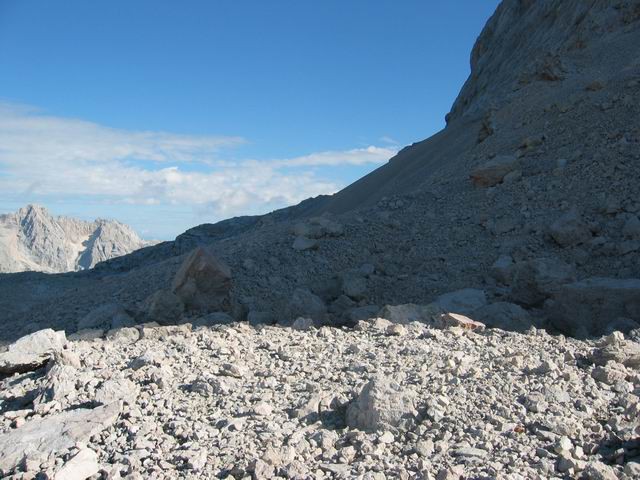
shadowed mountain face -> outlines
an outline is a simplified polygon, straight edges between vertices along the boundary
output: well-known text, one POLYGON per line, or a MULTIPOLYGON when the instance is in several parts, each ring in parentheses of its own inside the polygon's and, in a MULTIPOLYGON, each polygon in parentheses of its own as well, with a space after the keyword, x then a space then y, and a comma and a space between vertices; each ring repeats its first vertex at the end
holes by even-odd
MULTIPOLYGON (((137 319, 149 321, 149 299, 168 289, 186 254, 202 244, 231 268, 236 319, 287 323, 314 310, 329 324, 347 324, 364 315, 376 315, 384 305, 429 304, 442 295, 463 289, 477 301, 469 311, 483 321, 511 330, 533 325, 582 336, 599 334, 615 328, 628 331, 640 323, 640 164, 640 54, 640 8, 637 1, 504 0, 488 23, 471 51, 472 72, 453 105, 445 129, 430 138, 405 148, 387 164, 334 195, 319 197, 265 216, 238 218, 192 228, 177 239, 102 263, 91 271, 45 278, 31 274, 0 276, 0 309, 7 339, 48 325, 72 331, 88 313, 108 303, 118 303, 137 319)), ((109 244, 92 239, 92 252, 103 259, 109 244)), ((176 309, 176 322, 193 320, 195 314, 176 309)), ((48 226, 46 239, 59 234, 63 227, 48 226)), ((80 266, 96 264, 92 253, 91 260, 73 256, 80 266)), ((64 251, 54 250, 53 259, 63 264, 64 251)))
POLYGON ((45 208, 35 205, 30 205, 13 214, 0 215, 0 272, 40 271, 50 273, 60 273, 93 268, 97 263, 123 255, 154 243, 142 240, 131 228, 117 221, 100 219, 93 222, 88 222, 66 217, 53 217, 45 208))

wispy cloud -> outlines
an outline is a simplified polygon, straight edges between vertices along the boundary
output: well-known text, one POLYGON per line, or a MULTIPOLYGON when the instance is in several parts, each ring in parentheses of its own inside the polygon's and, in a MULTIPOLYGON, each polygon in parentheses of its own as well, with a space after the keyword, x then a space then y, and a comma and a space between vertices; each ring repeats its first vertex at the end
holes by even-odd
POLYGON ((226 137, 203 135, 182 135, 165 132, 124 130, 111 128, 83 120, 46 115, 32 108, 0 103, 0 191, 29 201, 29 196, 36 195, 54 199, 89 198, 105 202, 144 205, 170 205, 191 206, 198 211, 205 209, 218 218, 241 214, 263 213, 272 209, 296 203, 310 196, 332 193, 344 186, 339 182, 327 180, 319 167, 350 165, 382 164, 395 154, 395 146, 359 148, 343 151, 327 151, 286 159, 228 161, 224 153, 245 143, 243 137, 226 137))

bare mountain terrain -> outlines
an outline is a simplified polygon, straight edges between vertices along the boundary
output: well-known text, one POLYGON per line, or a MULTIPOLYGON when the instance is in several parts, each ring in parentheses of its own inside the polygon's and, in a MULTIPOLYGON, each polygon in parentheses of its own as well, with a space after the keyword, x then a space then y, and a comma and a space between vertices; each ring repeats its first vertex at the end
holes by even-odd
POLYGON ((99 219, 93 222, 88 222, 66 217, 54 217, 43 207, 36 205, 28 205, 15 213, 0 215, 0 273, 6 273, 28 271, 38 271, 50 273, 61 273, 93 268, 97 263, 116 257, 128 254, 141 248, 157 243, 142 240, 130 227, 114 220, 99 219))
POLYGON ((471 53, 471 74, 454 103, 442 132, 402 150, 390 162, 333 196, 318 197, 267 215, 198 226, 167 242, 100 263, 92 270, 52 276, 32 272, 0 275, 0 332, 7 351, 0 353, 0 472, 18 478, 194 478, 525 479, 572 478, 626 480, 640 477, 640 6, 638 0, 504 0, 482 31, 471 53))

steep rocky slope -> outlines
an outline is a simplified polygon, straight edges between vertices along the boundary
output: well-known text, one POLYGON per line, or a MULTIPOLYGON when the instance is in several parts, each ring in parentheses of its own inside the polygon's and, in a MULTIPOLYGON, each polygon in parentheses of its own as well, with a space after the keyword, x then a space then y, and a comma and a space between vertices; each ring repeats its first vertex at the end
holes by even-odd
POLYGON ((35 205, 29 205, 12 214, 0 215, 0 273, 28 271, 39 271, 51 273, 59 273, 92 268, 98 263, 109 259, 127 254, 154 243, 142 240, 131 228, 117 221, 100 219, 93 222, 87 222, 67 217, 53 217, 45 208, 35 205))

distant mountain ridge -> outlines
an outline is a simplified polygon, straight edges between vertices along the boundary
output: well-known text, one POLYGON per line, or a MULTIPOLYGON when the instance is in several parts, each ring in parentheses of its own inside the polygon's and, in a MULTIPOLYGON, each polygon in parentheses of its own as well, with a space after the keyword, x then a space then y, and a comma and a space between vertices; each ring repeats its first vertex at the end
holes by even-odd
POLYGON ((142 240, 132 228, 115 220, 97 219, 91 222, 63 216, 53 216, 44 207, 37 205, 28 205, 13 213, 0 215, 0 273, 28 271, 38 271, 50 273, 58 273, 88 269, 103 261, 130 253, 158 242, 142 240))

